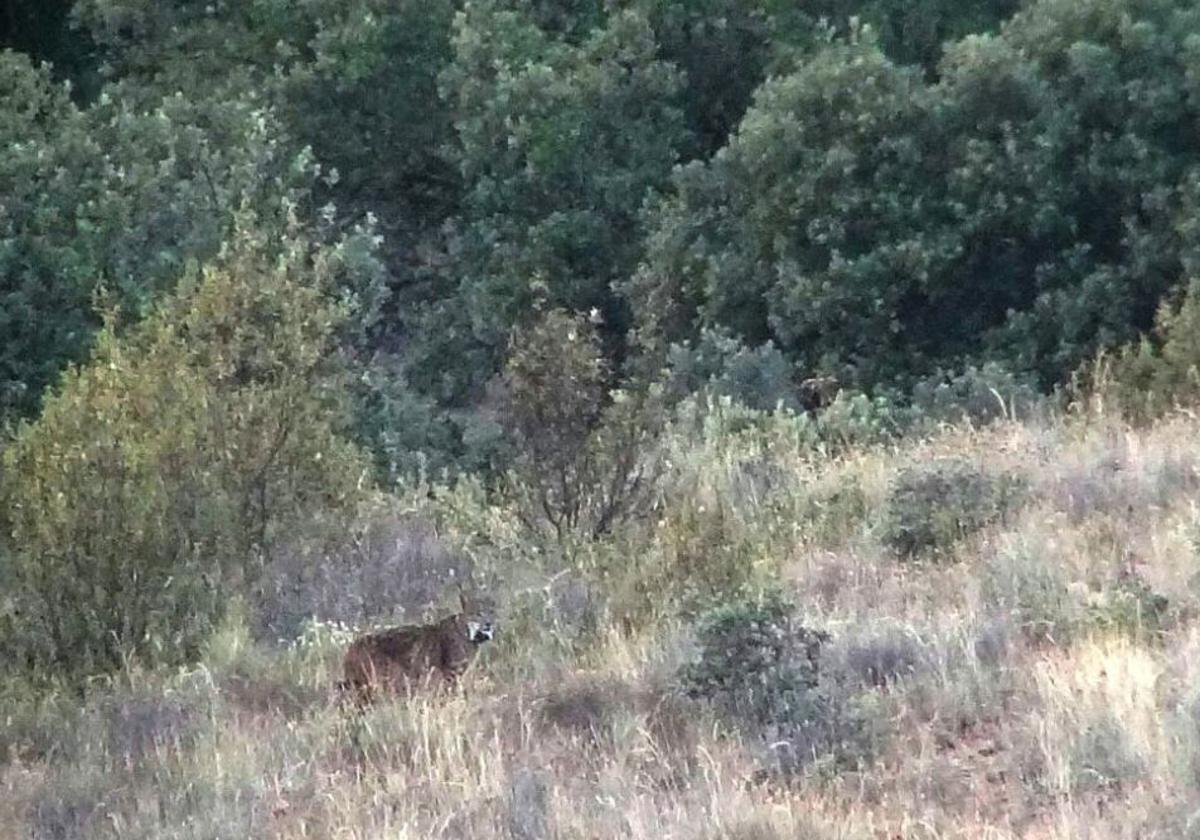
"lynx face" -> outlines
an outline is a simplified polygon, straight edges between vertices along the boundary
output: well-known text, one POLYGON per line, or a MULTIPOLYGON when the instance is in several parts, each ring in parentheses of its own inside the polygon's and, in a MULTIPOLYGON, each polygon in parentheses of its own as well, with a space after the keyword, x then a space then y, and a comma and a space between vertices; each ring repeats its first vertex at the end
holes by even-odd
POLYGON ((462 619, 466 629, 468 642, 477 645, 494 639, 496 630, 494 602, 485 596, 476 596, 470 597, 464 594, 459 597, 462 605, 462 619))

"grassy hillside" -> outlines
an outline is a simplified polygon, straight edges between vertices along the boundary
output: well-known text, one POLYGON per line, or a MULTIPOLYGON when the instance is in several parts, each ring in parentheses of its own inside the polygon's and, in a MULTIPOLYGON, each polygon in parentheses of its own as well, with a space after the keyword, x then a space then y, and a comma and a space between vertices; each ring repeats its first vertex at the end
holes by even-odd
POLYGON ((39 696, 13 683, 0 696, 0 836, 7 838, 610 838, 1135 838, 1200 836, 1200 641, 1197 539, 1200 535, 1200 421, 1180 414, 1146 429, 1131 429, 1096 408, 1067 417, 949 428, 919 439, 827 453, 803 443, 803 418, 748 416, 718 405, 700 425, 669 438, 652 514, 597 543, 570 545, 532 539, 509 510, 485 507, 469 486, 390 501, 356 550, 377 560, 306 583, 328 616, 342 599, 393 585, 408 620, 437 609, 437 587, 421 587, 414 563, 432 575, 469 558, 505 604, 500 641, 482 652, 460 693, 383 702, 359 717, 337 707, 332 689, 349 631, 331 623, 309 623, 293 643, 269 644, 257 618, 229 618, 194 668, 149 673, 132 665, 110 682, 39 696), (775 590, 795 606, 795 622, 832 634, 820 653, 816 684, 789 682, 786 666, 739 675, 751 665, 720 648, 708 610, 720 601, 734 626, 775 590), (697 662, 724 677, 727 691, 697 678, 697 662))

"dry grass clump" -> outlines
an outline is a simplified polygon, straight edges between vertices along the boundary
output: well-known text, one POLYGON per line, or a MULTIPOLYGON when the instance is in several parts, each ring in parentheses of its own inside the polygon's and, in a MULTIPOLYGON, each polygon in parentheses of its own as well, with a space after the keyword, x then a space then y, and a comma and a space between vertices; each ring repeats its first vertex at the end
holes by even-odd
POLYGON ((315 615, 324 621, 358 624, 384 617, 417 621, 428 607, 441 598, 448 583, 469 578, 474 568, 469 557, 439 537, 435 524, 415 512, 397 513, 395 499, 373 499, 365 504, 350 527, 338 529, 324 541, 298 540, 277 552, 263 572, 253 618, 256 635, 271 641, 295 637, 307 621, 315 615))
MULTIPOLYGON (((347 595, 317 575, 293 590, 323 618, 362 616, 371 621, 437 597, 427 580, 466 559, 503 587, 501 634, 456 692, 389 698, 358 714, 338 706, 332 687, 350 630, 279 609, 300 633, 282 645, 256 640, 255 604, 233 612, 194 667, 172 672, 127 671, 78 694, 6 680, 0 687, 0 838, 314 838, 332 840, 429 838, 837 839, 1177 838, 1200 833, 1200 606, 1195 564, 1200 536, 1200 422, 1182 416, 1138 431, 1092 416, 941 430, 924 438, 825 453, 805 442, 785 415, 709 419, 696 435, 667 438, 662 492, 643 517, 598 542, 531 542, 505 512, 468 483, 440 492, 419 511, 424 530, 383 517, 372 549, 339 560, 360 567, 347 595), (1021 476, 1022 503, 937 543, 938 564, 901 562, 884 541, 889 494, 912 464, 949 462, 974 464, 982 476, 1021 476), (813 680, 796 679, 791 666, 752 668, 736 646, 723 661, 732 691, 763 701, 746 706, 687 694, 683 675, 706 654, 705 614, 754 601, 767 589, 779 589, 802 627, 827 632, 813 680), (410 562, 421 564, 394 595, 365 607, 374 584, 410 562)), ((799 641, 783 634, 776 662, 798 664, 799 641)), ((773 640, 771 623, 758 622, 744 638, 773 640)))

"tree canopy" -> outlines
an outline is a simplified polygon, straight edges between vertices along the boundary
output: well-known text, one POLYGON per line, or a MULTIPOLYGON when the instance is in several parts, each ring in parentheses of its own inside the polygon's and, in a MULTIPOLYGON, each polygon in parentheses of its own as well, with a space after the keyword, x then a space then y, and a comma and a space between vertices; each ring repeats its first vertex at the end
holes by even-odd
POLYGON ((132 326, 173 290, 192 265, 210 262, 226 247, 238 212, 290 213, 326 245, 358 227, 371 231, 369 307, 337 341, 355 367, 356 433, 387 477, 422 464, 473 469, 493 462, 499 433, 488 399, 520 334, 552 309, 587 317, 596 327, 613 386, 629 386, 719 336, 727 359, 769 359, 779 382, 759 390, 783 394, 792 380, 825 373, 866 391, 909 387, 930 373, 993 364, 1052 388, 1100 350, 1122 346, 1153 327, 1155 313, 1194 279, 1198 109, 1195 65, 1200 11, 1193 0, 926 0, 824 0, 814 3, 718 0, 431 0, 222 0, 213 3, 86 0, 45 4, 8 0, 0 18, 0 222, 0 411, 7 420, 35 418, 66 367, 87 361, 107 308, 132 326))

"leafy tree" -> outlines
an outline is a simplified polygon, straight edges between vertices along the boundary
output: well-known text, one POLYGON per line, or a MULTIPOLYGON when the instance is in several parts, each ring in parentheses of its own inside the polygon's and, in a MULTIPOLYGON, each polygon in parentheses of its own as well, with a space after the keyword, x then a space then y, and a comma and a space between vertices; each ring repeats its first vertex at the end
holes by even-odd
POLYGON ((1057 238, 1052 252, 1039 254, 1033 297, 990 340, 990 350, 1037 371, 1045 382, 1059 378, 1101 347, 1111 347, 1150 327, 1161 297, 1184 280, 1177 220, 1187 215, 1182 199, 1189 171, 1198 164, 1193 139, 1200 127, 1200 110, 1191 73, 1200 9, 1185 0, 1088 0, 1078 3, 1042 0, 1016 16, 1003 35, 1050 89, 1042 115, 1024 130, 1033 134, 1024 142, 1041 149, 1046 168, 1039 178, 1059 192, 1054 206, 1069 223, 1070 235, 1057 238))
POLYGON ((672 103, 680 83, 676 70, 656 57, 654 34, 645 18, 632 11, 615 14, 576 45, 540 28, 530 16, 502 2, 472 3, 457 19, 454 39, 455 59, 442 80, 456 115, 458 164, 467 187, 456 261, 450 268, 455 291, 433 311, 432 339, 444 343, 425 351, 425 387, 453 400, 477 388, 495 371, 511 327, 529 320, 536 300, 582 312, 595 307, 607 323, 610 336, 620 336, 626 319, 610 287, 631 270, 641 255, 639 209, 649 191, 665 186, 683 133, 682 117, 672 103), (457 356, 470 360, 458 382, 442 382, 446 344, 458 347, 457 356))
POLYGON ((453 168, 442 159, 443 147, 451 136, 450 116, 438 97, 436 79, 451 57, 450 36, 455 0, 435 0, 431 3, 387 0, 237 0, 218 4, 170 3, 147 4, 138 0, 82 0, 77 13, 108 51, 114 77, 152 97, 184 89, 192 99, 222 98, 254 89, 273 107, 299 146, 310 145, 324 166, 339 171, 329 193, 345 213, 359 216, 367 210, 440 218, 457 194, 453 168))
POLYGON ((266 236, 244 223, 220 260, 202 271, 192 271, 146 320, 120 336, 110 322, 100 334, 90 363, 71 369, 37 421, 24 424, 2 456, 0 494, 4 532, 10 546, 0 576, 10 587, 10 601, 0 615, 5 651, 18 660, 81 674, 111 669, 132 653, 152 661, 177 662, 193 655, 231 594, 252 583, 260 561, 269 557, 277 541, 320 516, 354 504, 364 471, 364 461, 342 435, 346 419, 335 346, 337 331, 350 314, 343 292, 344 250, 314 247, 302 235, 266 236))
MULTIPOLYGON (((451 58, 451 21, 458 3, 453 0, 418 3, 413 0, 287 0, 239 0, 203 6, 189 3, 146 4, 137 0, 82 0, 78 15, 106 50, 123 101, 145 102, 177 90, 187 90, 190 100, 214 109, 251 91, 268 107, 266 117, 289 154, 314 154, 323 176, 314 183, 311 209, 319 207, 327 221, 342 228, 368 218, 385 239, 381 251, 392 291, 373 327, 372 343, 391 357, 423 327, 414 314, 437 295, 433 282, 443 251, 441 224, 458 208, 462 190, 456 163, 446 156, 454 136, 450 107, 439 95, 437 79, 451 58)), ((405 389, 403 372, 390 363, 376 366, 370 380, 386 390, 405 389)), ((385 415, 382 394, 368 395, 373 404, 370 436, 392 435, 377 424, 385 415)), ((411 408, 421 398, 402 398, 411 408)))
POLYGON ((945 45, 969 35, 991 32, 1018 10, 1021 0, 924 0, 917 2, 902 0, 819 0, 807 7, 811 15, 828 19, 836 30, 844 33, 852 29, 854 20, 870 25, 878 35, 880 47, 891 60, 903 64, 920 65, 930 74, 935 74, 945 45))
POLYGON ((658 40, 660 57, 678 67, 683 77, 681 100, 689 135, 683 151, 686 158, 705 158, 723 146, 744 114, 756 90, 769 73, 786 65, 792 55, 809 51, 819 32, 814 18, 797 4, 772 0, 639 0, 638 6, 647 16, 658 40))
POLYGON ((94 51, 95 47, 87 33, 72 24, 71 11, 75 4, 73 0, 3 0, 0 4, 0 50, 9 49, 25 54, 38 63, 51 63, 58 80, 72 82, 78 95, 88 98, 94 93, 97 83, 94 51))
POLYGON ((234 211, 243 205, 264 208, 281 194, 299 194, 311 179, 306 159, 289 157, 260 103, 249 97, 214 105, 170 95, 145 111, 109 96, 83 111, 70 102, 65 86, 52 82, 47 67, 36 68, 20 55, 0 54, 0 141, 7 151, 0 159, 0 193, 6 197, 0 213, 0 400, 0 414, 35 412, 42 392, 67 362, 82 360, 99 323, 93 300, 100 293, 131 316, 144 311, 158 294, 171 287, 189 260, 213 257, 232 225, 234 211))
POLYGON ((766 82, 730 144, 709 162, 686 167, 675 176, 676 195, 655 206, 646 262, 629 288, 634 307, 643 315, 638 338, 658 365, 668 344, 693 339, 703 327, 726 327, 750 345, 771 340, 803 368, 823 370, 860 384, 907 383, 940 367, 999 360, 1012 370, 1034 372, 1043 387, 1064 378, 1099 347, 1115 346, 1148 327, 1159 300, 1185 277, 1185 186, 1197 159, 1189 138, 1200 128, 1188 67, 1199 12, 1190 3, 1099 0, 1077 3, 1042 0, 1017 15, 999 36, 972 36, 950 46, 935 84, 891 63, 868 41, 830 46, 787 75, 766 82))
POLYGON ((1018 8, 1018 0, 925 0, 916 4, 907 0, 822 0, 801 4, 780 0, 641 0, 634 4, 648 15, 659 42, 661 56, 683 70, 685 89, 683 103, 692 142, 687 151, 689 156, 706 157, 724 145, 750 104, 755 91, 768 75, 795 69, 835 36, 847 36, 868 25, 878 35, 879 48, 895 63, 920 65, 933 75, 941 58, 943 44, 971 34, 993 31, 1018 8))
POLYGON ((149 3, 142 0, 77 0, 73 14, 103 51, 108 79, 130 82, 153 99, 174 91, 187 91, 190 98, 207 99, 215 95, 244 92, 249 86, 270 79, 276 68, 285 69, 294 61, 304 58, 301 48, 311 37, 313 31, 304 11, 309 4, 281 0, 231 0, 227 2, 201 3, 179 0, 149 3))
MULTIPOLYGON (((52 84, 47 68, 36 69, 24 58, 12 53, 0 54, 0 138, 7 152, 0 159, 0 190, 6 197, 0 220, 0 336, 0 411, 36 405, 41 391, 66 360, 79 355, 89 329, 86 305, 94 281, 92 267, 60 209, 81 205, 80 182, 101 155, 88 134, 82 115, 70 102, 65 88, 52 84)), ((86 198, 96 201, 100 191, 93 184, 86 198)))
MULTIPOLYGON (((1100 348, 1120 345, 1151 326, 1158 302, 1188 276, 1187 179, 1196 166, 1195 4, 1187 0, 1033 0, 1017 12, 1017 0, 823 0, 802 4, 778 0, 473 0, 229 0, 213 3, 80 0, 74 16, 104 58, 109 87, 96 108, 79 109, 39 71, 9 57, 0 65, 13 93, 46 105, 0 116, 0 139, 15 151, 0 167, 0 187, 17 197, 11 216, 0 216, 0 322, 15 338, 0 348, 0 401, 27 416, 65 361, 82 358, 97 323, 91 300, 99 294, 136 314, 170 287, 188 259, 211 257, 241 202, 262 208, 280 193, 332 230, 373 217, 391 294, 355 325, 361 433, 384 476, 414 469, 427 449, 435 469, 460 458, 486 464, 494 441, 474 410, 501 363, 512 330, 535 319, 538 307, 599 314, 604 354, 621 373, 632 315, 651 375, 672 346, 696 345, 705 330, 764 352, 737 357, 736 379, 773 370, 834 374, 849 386, 910 386, 925 376, 996 360, 1049 386, 1100 348)), ((63 4, 54 4, 46 32, 62 24, 63 4)))
POLYGON ((298 141, 311 145, 318 160, 339 173, 329 195, 344 213, 356 216, 369 209, 403 233, 420 223, 438 223, 456 206, 460 189, 453 163, 446 159, 446 145, 454 138, 450 110, 439 97, 437 78, 451 60, 451 27, 456 3, 451 0, 418 1, 414 0, 309 0, 304 6, 307 25, 300 28, 307 43, 293 32, 288 33, 305 58, 294 63, 283 85, 281 112, 298 141))
POLYGON ((822 52, 794 74, 767 82, 729 145, 708 163, 684 167, 674 179, 678 197, 660 204, 646 264, 632 284, 635 306, 646 318, 643 342, 679 341, 689 337, 694 325, 725 326, 751 345, 771 340, 810 367, 855 365, 878 377, 905 360, 898 348, 923 336, 905 330, 899 315, 912 289, 947 252, 938 227, 922 211, 938 186, 929 179, 923 133, 933 103, 916 73, 894 66, 871 45, 843 45, 822 52))

